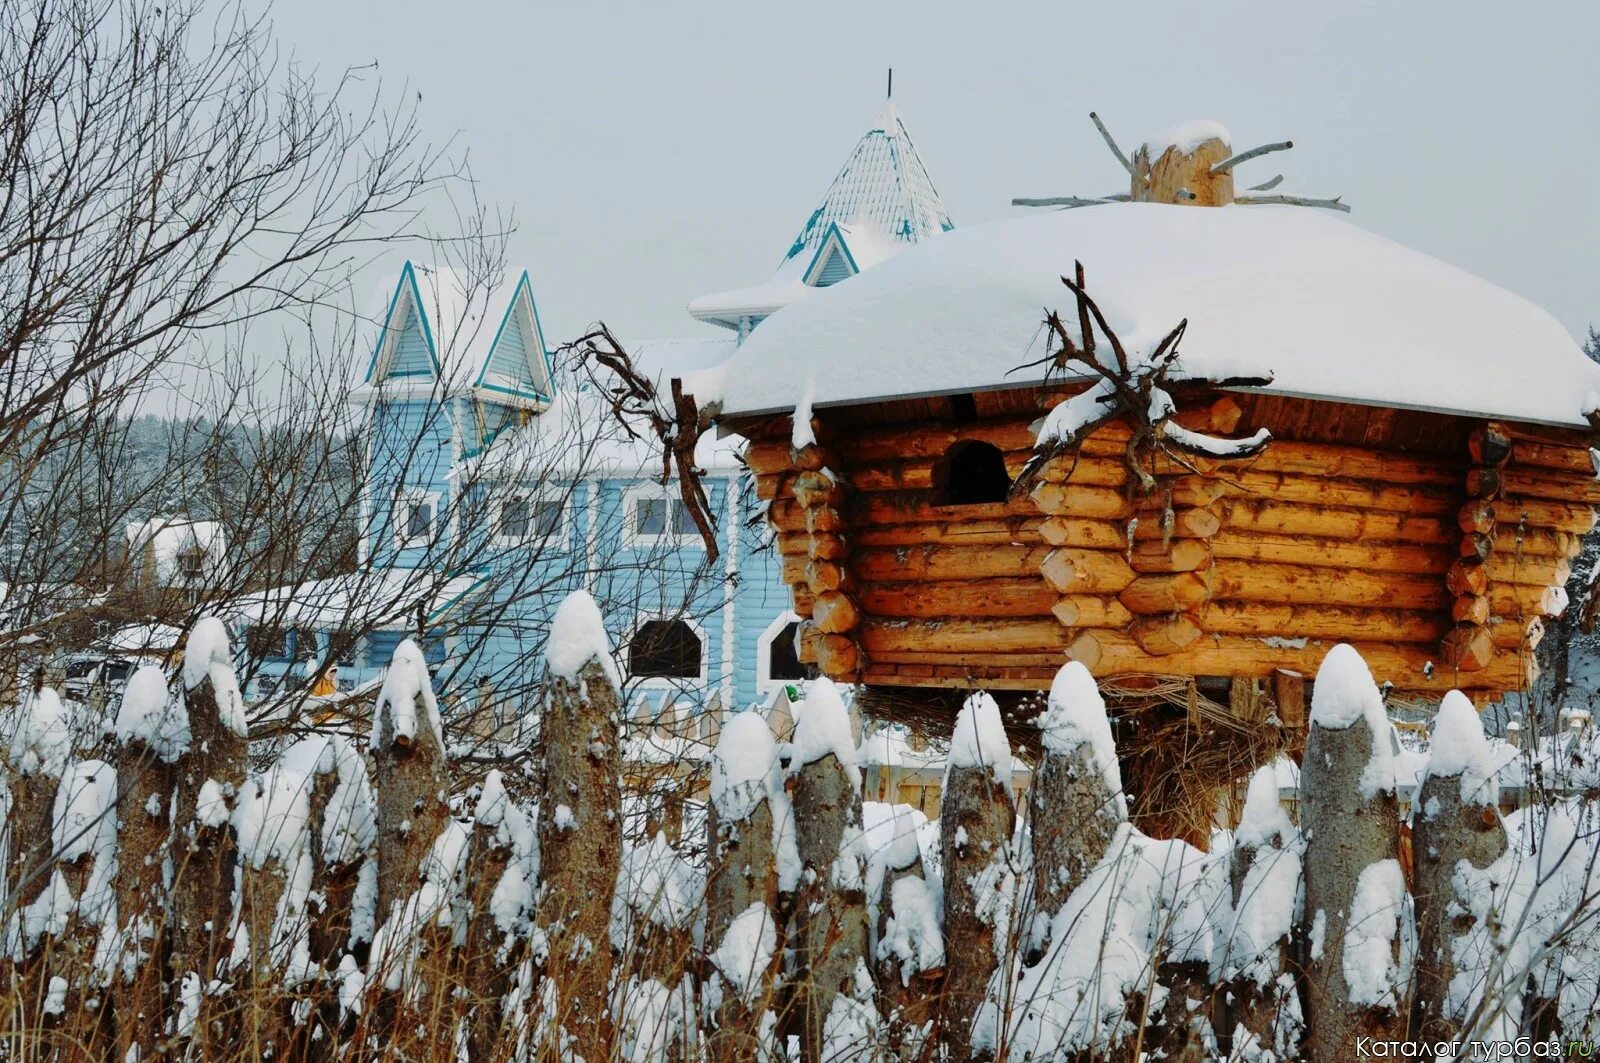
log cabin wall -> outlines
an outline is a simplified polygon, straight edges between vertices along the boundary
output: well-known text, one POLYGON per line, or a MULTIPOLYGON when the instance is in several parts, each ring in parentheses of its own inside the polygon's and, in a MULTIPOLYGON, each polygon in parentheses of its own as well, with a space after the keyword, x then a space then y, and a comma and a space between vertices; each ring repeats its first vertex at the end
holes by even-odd
POLYGON ((1185 466, 1158 456, 1150 466, 1162 485, 1146 498, 1130 487, 1124 460, 1127 427, 1107 424, 1070 457, 1051 463, 1028 499, 948 505, 938 481, 952 445, 975 442, 996 447, 1011 477, 1032 457, 1032 422, 1066 394, 1015 390, 824 409, 815 422, 818 444, 794 453, 789 418, 747 420, 733 426, 751 441, 746 455, 769 511, 797 613, 812 619, 803 647, 831 677, 883 686, 1041 690, 1066 658, 1081 660, 1099 677, 1133 674, 1289 678, 1313 674, 1327 648, 1343 640, 1357 645, 1378 679, 1421 694, 1460 688, 1481 698, 1528 686, 1543 619, 1565 608, 1564 585, 1600 494, 1586 439, 1576 431, 1486 423, 1463 417, 1263 395, 1209 395, 1191 399, 1179 420, 1191 427, 1241 435, 1266 426, 1275 438, 1264 454, 1244 462, 1185 466))

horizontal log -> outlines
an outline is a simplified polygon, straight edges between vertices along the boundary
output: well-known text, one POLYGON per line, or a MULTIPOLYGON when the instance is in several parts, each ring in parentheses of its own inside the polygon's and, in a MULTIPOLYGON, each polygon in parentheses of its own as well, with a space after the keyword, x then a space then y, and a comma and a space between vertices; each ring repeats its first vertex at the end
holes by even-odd
POLYGON ((850 632, 860 624, 861 614, 857 604, 847 595, 838 591, 827 591, 816 594, 811 616, 817 628, 825 634, 836 634, 850 632))
POLYGON ((1492 499, 1500 496, 1506 489, 1505 478, 1500 469, 1489 467, 1469 468, 1465 480, 1465 487, 1468 497, 1492 499))
POLYGON ((1564 587, 1501 583, 1492 585, 1488 594, 1491 604, 1491 617, 1498 617, 1503 620, 1538 617, 1556 617, 1564 613, 1570 604, 1564 587))
POLYGON ((1220 558, 1358 569, 1370 571, 1439 575, 1447 570, 1454 557, 1444 546, 1417 546, 1391 542, 1372 542, 1290 535, 1274 535, 1227 529, 1208 541, 1213 557, 1220 558))
POLYGON ((842 504, 845 494, 844 486, 832 475, 825 471, 806 471, 795 476, 789 486, 791 496, 804 507, 810 509, 825 506, 837 507, 842 504))
POLYGON ((826 591, 849 590, 852 582, 851 575, 847 569, 838 562, 814 560, 807 563, 805 569, 805 581, 814 593, 820 594, 826 591))
POLYGON ((1497 648, 1533 653, 1543 638, 1546 629, 1544 620, 1538 616, 1524 620, 1502 620, 1488 625, 1497 648))
POLYGON ((1041 513, 1081 518, 1124 520, 1136 513, 1135 504, 1119 489, 1070 484, 1040 483, 1032 491, 1030 497, 1041 513))
POLYGON ((1138 619, 1129 628, 1129 633, 1145 652, 1155 656, 1164 656, 1179 653, 1191 647, 1203 634, 1201 627, 1190 615, 1181 613, 1169 616, 1151 616, 1138 619))
POLYGON ((824 560, 841 560, 848 556, 849 547, 846 541, 840 535, 831 533, 808 533, 806 537, 808 558, 824 560))
POLYGON ((1121 555, 1113 552, 1066 548, 1053 549, 1041 563, 1040 570, 1046 581, 1053 587, 1064 594, 1099 594, 1119 592, 1135 579, 1135 572, 1121 555))
POLYGON ((1050 615, 1060 596, 1036 573, 1026 578, 1003 578, 934 582, 862 583, 856 590, 854 596, 865 613, 874 617, 899 617, 929 618, 970 615, 979 602, 985 615, 996 617, 1045 617, 1050 615))
POLYGON ((1162 540, 1172 538, 1208 538, 1216 534, 1222 525, 1222 515, 1217 503, 1201 507, 1189 506, 1166 509, 1154 514, 1142 514, 1137 517, 1134 526, 1134 536, 1136 540, 1162 540))
MULTIPOLYGON (((1462 476, 1462 463, 1454 462, 1362 447, 1279 439, 1275 439, 1264 451, 1237 465, 1224 461, 1184 457, 1204 473, 1226 476, 1229 468, 1318 479, 1367 480, 1386 484, 1429 485, 1450 489, 1458 489, 1462 476)), ((1120 458, 1126 439, 1103 439, 1098 432, 1082 445, 1083 454, 1095 457, 1120 458)), ((1186 469, 1173 459, 1159 459, 1151 471, 1174 475, 1186 469)))
POLYGON ((971 667, 961 666, 945 667, 923 664, 884 664, 870 663, 861 676, 863 684, 890 687, 958 687, 968 689, 1039 691, 1048 689, 1060 666, 971 667))
POLYGON ((1147 575, 1138 577, 1118 594, 1119 602, 1132 613, 1142 615, 1166 613, 1187 609, 1210 598, 1212 593, 1212 567, 1207 573, 1188 572, 1165 575, 1147 575))
POLYGON ((1445 588, 1454 596, 1474 595, 1480 596, 1486 593, 1489 585, 1489 574, 1487 565, 1468 559, 1457 558, 1448 569, 1445 579, 1445 588))
MULTIPOLYGON (((1269 676, 1282 667, 1313 676, 1325 655, 1338 640, 1275 641, 1233 636, 1204 637, 1184 652, 1162 656, 1147 654, 1128 633, 1097 629, 1081 632, 1068 647, 1068 656, 1085 664, 1097 677, 1143 673, 1161 675, 1234 675, 1269 676)), ((1447 666, 1435 646, 1358 642, 1351 643, 1364 658, 1377 682, 1392 682, 1398 689, 1442 692, 1463 685, 1460 672, 1447 666)), ((1525 689, 1536 672, 1531 657, 1499 652, 1485 669, 1470 674, 1469 685, 1478 688, 1525 689)))
POLYGON ((1200 539, 1174 539, 1165 544, 1158 540, 1136 542, 1133 550, 1128 553, 1128 564, 1136 573, 1163 573, 1199 570, 1208 566, 1212 560, 1213 554, 1207 541, 1200 539))
POLYGON ((1218 559, 1213 566, 1213 598, 1256 602, 1356 606, 1410 609, 1448 610, 1453 596, 1438 577, 1247 561, 1218 559))
POLYGON ((1541 557, 1536 555, 1518 557, 1514 554, 1496 551, 1492 553, 1484 564, 1490 579, 1496 581, 1545 586, 1552 585, 1565 585, 1572 575, 1571 564, 1564 558, 1541 557))
POLYGON ((1592 504, 1600 504, 1600 480, 1592 473, 1565 473, 1552 470, 1532 469, 1514 465, 1503 470, 1502 477, 1505 492, 1510 495, 1592 504))
POLYGON ((798 656, 801 661, 807 663, 816 663, 818 659, 819 649, 825 638, 843 638, 843 636, 825 636, 816 628, 815 624, 808 620, 800 622, 798 637, 798 656))
POLYGON ((1442 643, 1442 650, 1446 664, 1450 667, 1463 672, 1477 672, 1487 668, 1496 656, 1496 646, 1488 627, 1470 624, 1460 624, 1447 634, 1442 643))
POLYGON ((1128 523, 1071 517, 1048 517, 1040 523, 1038 530, 1040 539, 1053 546, 1059 546, 1121 551, 1127 548, 1128 523))
POLYGON ((1541 528, 1520 528, 1515 525, 1495 525, 1495 543, 1497 551, 1514 554, 1520 552, 1524 555, 1557 556, 1572 559, 1576 558, 1582 550, 1582 536, 1573 533, 1541 528))
POLYGON ((1319 605, 1294 605, 1216 600, 1200 606, 1196 613, 1199 623, 1208 633, 1266 638, 1272 637, 1429 644, 1435 644, 1451 627, 1449 619, 1438 611, 1346 607, 1319 605))
POLYGON ((1585 535, 1595 527, 1595 510, 1587 504, 1514 496, 1498 499, 1493 503, 1496 519, 1503 524, 1523 524, 1585 535))
POLYGON ((1490 598, 1482 595, 1467 595, 1456 598, 1451 607, 1451 619, 1456 622, 1483 625, 1488 623, 1492 614, 1490 598))
POLYGON ((1505 465, 1512 456, 1514 442, 1505 425, 1497 422, 1486 422, 1474 427, 1468 438, 1468 448, 1471 459, 1475 464, 1499 467, 1505 465))
POLYGON ((831 506, 804 508, 805 529, 809 535, 820 532, 837 533, 844 528, 844 520, 839 510, 831 506))
POLYGON ((1044 560, 1052 551, 1046 546, 937 546, 890 548, 860 548, 851 553, 850 566, 862 583, 881 583, 920 580, 974 580, 998 577, 1013 578, 1037 577, 1044 560))
POLYGON ((895 665, 920 665, 968 668, 1003 668, 1026 667, 1059 669, 1065 662, 1064 652, 1057 650, 1052 652, 1025 653, 1021 652, 992 653, 974 652, 937 653, 933 652, 899 651, 872 652, 869 656, 872 666, 895 665))
POLYGON ((861 661, 860 648, 851 638, 840 634, 824 634, 818 642, 815 659, 819 668, 829 678, 849 680, 858 672, 861 661))
POLYGON ((1058 599, 1052 607, 1052 612, 1057 621, 1066 628, 1089 627, 1124 628, 1133 621, 1133 614, 1116 598, 1092 595, 1067 595, 1058 599))
POLYGON ((1376 482, 1260 472, 1245 468, 1224 467, 1217 471, 1217 478, 1230 486, 1230 495, 1248 495, 1284 502, 1416 515, 1455 513, 1460 495, 1450 488, 1427 486, 1394 486, 1376 482))
POLYGON ((1449 544, 1453 549, 1461 533, 1452 518, 1431 516, 1421 517, 1399 513, 1370 511, 1345 507, 1300 504, 1261 499, 1234 497, 1222 503, 1225 528, 1274 534, 1307 535, 1325 538, 1394 541, 1416 544, 1449 544))
POLYGON ((1069 640, 1069 633, 1054 618, 1030 619, 948 618, 911 620, 866 619, 853 635, 876 661, 882 653, 897 652, 948 653, 1002 653, 1054 651, 1057 660, 1069 640))
POLYGON ((1571 446, 1539 442, 1517 438, 1513 428, 1513 448, 1512 466, 1516 468, 1543 468, 1574 473, 1583 476, 1594 477, 1600 474, 1600 462, 1596 461, 1595 452, 1589 446, 1571 446))
POLYGON ((798 615, 803 618, 809 618, 812 614, 815 598, 807 585, 802 583, 789 585, 793 610, 798 615))
MULTIPOLYGON (((1043 519, 1034 517, 971 521, 949 520, 933 523, 900 524, 853 528, 850 533, 852 541, 859 546, 909 546, 929 544, 970 545, 1016 545, 1033 544, 1041 542, 1043 519)), ((1117 525, 1106 523, 1095 529, 1102 536, 1099 542, 1073 545, 1092 545, 1119 548, 1121 543, 1117 525)))

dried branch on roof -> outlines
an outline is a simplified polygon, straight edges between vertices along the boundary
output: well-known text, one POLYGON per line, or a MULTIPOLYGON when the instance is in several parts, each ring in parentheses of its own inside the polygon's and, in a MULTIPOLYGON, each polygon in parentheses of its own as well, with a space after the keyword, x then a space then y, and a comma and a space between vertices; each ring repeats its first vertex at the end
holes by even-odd
MULTIPOLYGON (((1187 465, 1186 456, 1228 460, 1253 456, 1263 451, 1272 438, 1264 428, 1244 439, 1226 439, 1186 429, 1171 419, 1176 410, 1168 377, 1177 359, 1188 319, 1181 320, 1145 358, 1132 358, 1086 289, 1083 265, 1075 262, 1075 279, 1060 278, 1076 299, 1076 337, 1057 311, 1049 311, 1044 324, 1060 346, 1044 359, 1048 375, 1088 376, 1091 386, 1056 407, 1040 427, 1035 453, 1014 483, 1013 493, 1020 496, 1031 490, 1044 466, 1056 457, 1076 451, 1081 442, 1104 424, 1122 418, 1132 430, 1126 449, 1126 462, 1134 481, 1147 495, 1158 486, 1143 457, 1158 450, 1187 465), (1111 349, 1109 358, 1096 339, 1097 329, 1111 349)), ((1270 383, 1270 377, 1193 381, 1208 386, 1260 386, 1270 383)))
POLYGON ((695 455, 700 436, 710 427, 719 407, 714 403, 700 410, 693 396, 683 392, 681 379, 671 379, 671 410, 666 410, 654 381, 633 364, 632 359, 603 322, 594 329, 562 347, 562 351, 577 350, 587 367, 592 363, 609 370, 611 380, 599 380, 591 367, 591 378, 605 395, 615 417, 632 439, 643 439, 639 426, 647 424, 661 446, 662 469, 657 481, 665 486, 676 472, 680 496, 706 547, 708 563, 719 558, 716 523, 704 484, 704 470, 696 464, 695 455))

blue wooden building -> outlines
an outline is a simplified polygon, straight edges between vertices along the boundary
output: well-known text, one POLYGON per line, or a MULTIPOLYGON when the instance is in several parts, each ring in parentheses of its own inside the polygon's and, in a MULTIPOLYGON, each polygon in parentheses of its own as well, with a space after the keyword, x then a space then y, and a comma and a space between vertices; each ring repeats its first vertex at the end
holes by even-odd
MULTIPOLYGON (((594 382, 555 363, 526 272, 496 291, 475 290, 452 271, 408 262, 384 294, 375 346, 352 396, 369 426, 359 571, 349 576, 261 593, 242 605, 267 688, 335 648, 338 687, 349 689, 377 677, 400 639, 419 632, 448 701, 515 715, 537 672, 548 620, 565 593, 582 586, 598 598, 623 661, 636 715, 668 713, 687 732, 706 708, 742 708, 804 675, 793 648, 796 622, 754 494, 730 441, 704 440, 699 456, 717 525, 720 556, 713 565, 675 487, 659 485, 660 455, 620 431, 594 382), (369 629, 359 640, 339 635, 354 627, 369 629)), ((765 283, 694 299, 689 313, 732 334, 641 343, 632 354, 659 381, 722 361, 766 317, 815 289, 839 283, 906 247, 952 227, 942 203, 893 103, 879 112, 765 283)))

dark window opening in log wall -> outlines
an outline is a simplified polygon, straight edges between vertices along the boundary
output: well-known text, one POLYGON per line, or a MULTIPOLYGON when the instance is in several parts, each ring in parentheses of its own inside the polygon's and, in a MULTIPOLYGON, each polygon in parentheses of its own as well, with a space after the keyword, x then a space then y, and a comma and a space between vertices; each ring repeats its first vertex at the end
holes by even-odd
POLYGON ((633 677, 696 678, 700 677, 703 651, 701 640, 690 625, 680 620, 651 620, 642 624, 629 642, 629 672, 633 677))
POLYGON ((979 441, 968 440, 955 442, 935 466, 933 504, 953 506, 1004 503, 1008 498, 1012 482, 1007 472, 1002 452, 994 445, 979 441))
POLYGON ((959 423, 969 422, 977 419, 977 410, 975 397, 972 393, 952 394, 948 398, 953 418, 959 423))
POLYGON ((768 651, 769 676, 772 680, 795 681, 816 678, 817 669, 800 661, 798 653, 798 642, 799 622, 789 622, 772 641, 768 651))

